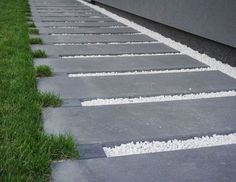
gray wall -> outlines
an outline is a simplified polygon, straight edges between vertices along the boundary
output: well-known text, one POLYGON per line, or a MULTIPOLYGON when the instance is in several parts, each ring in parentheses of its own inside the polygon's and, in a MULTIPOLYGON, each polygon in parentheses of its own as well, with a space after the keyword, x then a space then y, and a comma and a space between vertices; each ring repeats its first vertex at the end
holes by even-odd
POLYGON ((96 1, 131 13, 160 23, 204 37, 236 48, 236 0, 94 0, 96 1))

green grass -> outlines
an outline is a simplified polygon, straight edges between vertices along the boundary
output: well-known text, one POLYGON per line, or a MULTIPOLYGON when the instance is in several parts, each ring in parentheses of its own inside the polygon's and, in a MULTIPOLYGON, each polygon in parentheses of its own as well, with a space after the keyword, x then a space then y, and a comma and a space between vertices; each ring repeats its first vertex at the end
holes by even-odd
POLYGON ((59 96, 56 95, 52 93, 48 92, 49 93, 41 93, 40 98, 41 98, 41 102, 42 102, 44 107, 50 107, 48 106, 57 107, 61 106, 62 102, 59 96))
POLYGON ((27 8, 27 4, 26 0, 0 0, 0 87, 0 181, 18 181, 31 181, 35 182, 48 181, 50 176, 50 165, 53 160, 57 160, 76 157, 78 156, 74 141, 70 136, 56 136, 48 135, 43 132, 41 113, 43 106, 56 106, 60 105, 60 98, 51 94, 42 94, 37 91, 36 84, 36 75, 33 63, 32 53, 29 46, 29 42, 28 27, 25 15, 27 8))
POLYGON ((33 22, 29 22, 28 25, 28 27, 35 28, 36 28, 36 26, 33 22))
POLYGON ((30 34, 34 34, 38 35, 39 34, 39 30, 36 28, 29 28, 29 30, 28 30, 30 34))
POLYGON ((38 49, 40 50, 36 50, 32 52, 33 57, 36 58, 46 58, 47 56, 45 52, 45 51, 38 49))
POLYGON ((46 65, 39 65, 41 66, 36 66, 35 68, 36 72, 36 76, 39 77, 49 77, 53 75, 52 69, 48 66, 46 65))
POLYGON ((25 14, 25 16, 31 17, 32 15, 30 11, 27 11, 25 14))
POLYGON ((30 41, 30 44, 43 44, 43 42, 41 38, 37 37, 31 37, 29 41, 30 41))

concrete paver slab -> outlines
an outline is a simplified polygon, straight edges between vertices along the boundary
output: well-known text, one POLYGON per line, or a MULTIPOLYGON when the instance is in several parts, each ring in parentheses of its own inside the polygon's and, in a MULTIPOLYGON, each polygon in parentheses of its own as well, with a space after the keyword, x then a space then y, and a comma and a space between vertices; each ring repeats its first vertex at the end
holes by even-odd
MULTIPOLYGON (((75 27, 103 27, 118 26, 122 26, 124 25, 118 22, 89 22, 79 23, 75 23, 71 26, 66 25, 69 23, 63 23, 62 25, 62 23, 58 25, 58 23, 59 23, 61 22, 56 22, 54 26, 49 26, 48 27, 51 27, 51 28, 54 27, 61 28, 66 27, 68 28, 73 27, 77 28, 75 27)), ((70 24, 72 24, 71 21, 70 24)), ((47 27, 48 26, 46 26, 43 27, 47 27)), ((42 37, 44 36, 43 34, 42 37)))
POLYGON ((35 61, 35 65, 47 65, 53 68, 54 72, 63 72, 67 73, 76 72, 109 72, 121 71, 119 72, 128 71, 134 71, 139 70, 137 71, 148 70, 165 70, 189 68, 194 68, 207 67, 206 65, 192 58, 185 55, 170 55, 168 56, 153 56, 131 57, 121 57, 99 58, 91 58, 69 59, 39 59, 35 61))
POLYGON ((54 134, 60 133, 65 134, 69 133, 73 135, 78 143, 81 144, 108 143, 106 142, 120 143, 134 141, 141 141, 153 139, 167 140, 176 138, 181 139, 196 136, 231 133, 236 131, 236 125, 235 121, 236 115, 235 111, 236 105, 236 97, 229 97, 227 98, 217 98, 182 101, 174 101, 158 103, 131 104, 127 105, 98 106, 82 107, 73 107, 51 108, 45 109, 43 113, 44 125, 44 129, 47 133, 54 134))
POLYGON ((101 22, 87 22, 89 21, 83 22, 78 22, 80 21, 76 22, 62 22, 64 21, 60 22, 34 22, 36 26, 40 28, 41 27, 57 27, 57 26, 61 27, 65 27, 80 26, 78 27, 82 26, 86 26, 93 27, 92 25, 93 23, 95 27, 99 25, 99 24, 103 25, 103 23, 118 23, 116 22, 111 19, 109 21, 101 22))
POLYGON ((236 89, 236 80, 218 71, 209 71, 207 72, 193 72, 160 74, 144 75, 137 75, 94 77, 71 78, 64 76, 56 76, 49 78, 43 78, 38 81, 38 88, 42 91, 47 91, 54 92, 59 95, 63 98, 78 98, 82 99, 93 98, 103 98, 124 97, 147 96, 159 95, 168 94, 185 94, 190 93, 209 92, 213 92, 225 90, 232 90, 236 89))
POLYGON ((137 33, 137 31, 131 28, 126 27, 118 28, 100 27, 88 27, 90 28, 83 27, 79 27, 77 28, 43 28, 39 28, 39 32, 42 34, 56 34, 54 33, 61 34, 94 34, 92 33, 97 34, 109 33, 113 34, 130 33, 137 33))
POLYGON ((98 15, 100 14, 91 13, 87 13, 87 14, 84 13, 80 15, 72 15, 74 16, 69 15, 59 16, 54 16, 56 15, 52 16, 44 15, 45 16, 40 15, 36 17, 33 17, 34 22, 42 22, 53 21, 51 22, 58 21, 62 22, 65 21, 98 21, 109 20, 111 19, 103 16, 98 15))
MULTIPOLYGON (((110 35, 98 35, 94 34, 96 35, 70 35, 72 36, 67 35, 65 36, 61 35, 55 36, 57 35, 50 36, 52 35, 42 35, 40 36, 43 40, 44 43, 102 43, 121 42, 144 42, 155 41, 155 40, 145 35, 121 35, 114 34, 110 35)), ((112 24, 112 22, 106 22, 105 26, 107 26, 110 24, 112 24)), ((97 24, 98 26, 102 26, 104 24, 97 24)), ((90 24, 87 25, 90 26, 90 24)))
POLYGON ((236 177, 236 160, 235 162, 236 155, 235 151, 236 149, 236 145, 229 145, 227 146, 221 146, 189 150, 166 152, 150 154, 146 154, 122 157, 108 158, 78 161, 67 161, 55 163, 52 166, 52 179, 56 182, 72 182, 76 181, 85 182, 96 182, 100 181, 105 182, 155 182, 159 181, 168 182, 197 182, 201 181, 208 182, 220 182, 225 181, 230 182, 234 182, 236 177))
POLYGON ((92 11, 84 11, 86 12, 81 11, 77 12, 72 12, 68 11, 66 12, 57 13, 47 12, 41 12, 33 13, 31 14, 35 17, 43 18, 44 17, 73 17, 88 16, 93 16, 97 15, 106 16, 104 15, 103 15, 100 13, 92 11))
POLYGON ((57 22, 74 21, 84 21, 91 22, 108 21, 114 21, 114 20, 108 17, 90 17, 92 18, 88 17, 73 17, 75 18, 71 17, 44 17, 36 18, 38 17, 33 17, 34 22, 57 22))
POLYGON ((52 45, 38 45, 32 46, 30 47, 34 50, 41 49, 46 51, 48 57, 56 57, 80 55, 110 55, 131 54, 140 54, 165 53, 177 53, 178 51, 160 43, 155 44, 151 43, 147 43, 145 44, 128 44, 118 45, 114 44, 110 45, 62 45, 58 46, 52 45))

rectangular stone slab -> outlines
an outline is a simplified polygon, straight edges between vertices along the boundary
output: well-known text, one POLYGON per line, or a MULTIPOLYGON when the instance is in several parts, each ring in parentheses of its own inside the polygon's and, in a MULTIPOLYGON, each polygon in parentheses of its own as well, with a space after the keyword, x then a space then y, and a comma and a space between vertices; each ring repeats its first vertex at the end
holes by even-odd
POLYGON ((111 19, 111 21, 99 22, 34 22, 36 26, 40 28, 41 27, 56 27, 54 26, 58 27, 56 26, 63 27, 61 26, 65 27, 78 26, 78 27, 83 26, 93 27, 94 24, 95 28, 97 26, 100 24, 101 25, 103 25, 103 23, 118 23, 116 22, 111 19))
POLYGON ((62 8, 58 7, 59 8, 55 7, 56 8, 58 9, 56 9, 49 7, 31 7, 31 11, 34 13, 43 12, 49 12, 53 13, 58 12, 76 12, 74 13, 80 12, 91 11, 95 11, 95 10, 90 8, 84 7, 80 7, 76 6, 76 9, 63 9, 63 6, 62 8))
POLYGON ((140 54, 165 53, 172 53, 179 52, 161 43, 154 44, 152 43, 147 43, 143 44, 119 44, 99 45, 47 45, 34 45, 30 47, 34 50, 36 50, 41 49, 46 51, 48 57, 72 56, 77 55, 110 55, 131 54, 140 54))
POLYGON ((39 28, 39 32, 42 34, 54 34, 56 33, 61 34, 65 33, 70 34, 97 34, 110 33, 114 34, 131 33, 135 33, 139 32, 131 28, 127 27, 122 28, 118 28, 100 27, 88 27, 90 28, 84 27, 79 27, 77 28, 39 28))
POLYGON ((36 7, 32 6, 31 9, 31 11, 39 11, 43 10, 48 11, 56 11, 61 10, 59 11, 69 10, 73 11, 82 10, 89 10, 92 9, 84 6, 79 6, 69 7, 71 6, 65 7, 46 7, 48 6, 42 7, 36 7))
POLYGON ((234 182, 236 178, 236 145, 228 145, 226 146, 221 146, 204 148, 179 151, 166 152, 119 157, 84 160, 65 161, 61 162, 53 163, 52 168, 52 181, 59 182, 73 182, 77 181, 84 182, 158 182, 221 182, 225 181, 230 182, 234 182))
MULTIPOLYGON (((43 1, 39 3, 35 2, 29 2, 29 4, 30 4, 32 8, 37 8, 52 7, 81 7, 80 5, 81 4, 75 3, 62 3, 52 2, 54 3, 46 2, 43 1)), ((86 7, 87 6, 82 6, 82 7, 86 7)), ((89 9, 88 6, 87 8, 89 9)))
POLYGON ((48 78, 43 78, 38 80, 38 88, 42 91, 47 91, 54 92, 59 95, 63 98, 78 98, 80 99, 97 98, 130 97, 149 96, 157 95, 176 94, 198 93, 201 92, 213 92, 225 90, 232 90, 236 89, 236 80, 218 71, 210 71, 208 72, 196 72, 174 73, 170 73, 146 75, 111 76, 99 77, 92 77, 70 78, 66 76, 56 76, 48 78))
MULTIPOLYGON (((120 42, 144 42, 157 41, 145 35, 137 35, 133 34, 129 35, 119 35, 115 34, 109 35, 98 35, 94 34, 96 35, 64 35, 66 36, 61 35, 55 36, 57 35, 40 35, 40 38, 42 38, 44 43, 99 43, 97 42, 101 43, 120 42)), ((106 27, 109 24, 105 24, 106 27)))
POLYGON ((48 7, 44 7, 34 8, 35 7, 31 8, 31 11, 35 12, 39 12, 43 11, 48 12, 50 11, 51 12, 63 11, 66 12, 67 10, 67 12, 71 11, 69 12, 84 11, 91 11, 92 9, 85 8, 81 7, 54 7, 56 8, 48 7))
POLYGON ((45 17, 66 17, 64 16, 69 17, 73 17, 84 16, 82 15, 87 16, 100 15, 105 16, 101 14, 101 13, 93 11, 84 11, 86 12, 81 11, 79 12, 63 12, 59 13, 43 12, 36 12, 31 14, 35 17, 38 17, 43 19, 45 17))
POLYGON ((74 10, 70 9, 69 10, 67 9, 59 9, 53 10, 55 9, 48 9, 50 10, 43 8, 44 9, 39 9, 31 8, 32 13, 66 13, 64 12, 76 13, 91 12, 91 11, 94 12, 94 10, 90 9, 82 9, 84 8, 74 10))
POLYGON ((61 4, 53 3, 50 4, 41 2, 43 3, 40 4, 30 3, 32 8, 37 8, 35 9, 40 8, 81 8, 92 9, 87 7, 88 6, 80 5, 76 3, 72 4, 74 3, 70 3, 64 4, 65 3, 61 4))
POLYGON ((114 21, 113 19, 106 17, 93 18, 87 17, 73 17, 75 18, 71 17, 47 17, 41 18, 43 17, 38 18, 34 17, 32 18, 34 22, 38 22, 36 21, 43 22, 57 22, 72 21, 83 21, 92 22, 107 21, 114 21))
POLYGON ((107 17, 101 14, 92 14, 76 13, 78 14, 72 13, 56 13, 58 14, 52 13, 39 13, 37 14, 33 14, 34 18, 32 18, 34 22, 38 21, 39 22, 55 21, 60 22, 72 20, 76 21, 76 19, 81 18, 105 18, 107 17))
POLYGON ((159 70, 168 70, 174 69, 193 68, 206 67, 208 66, 192 58, 185 55, 170 55, 168 56, 153 56, 131 57, 119 57, 91 58, 69 59, 41 59, 35 60, 35 65, 47 65, 53 68, 54 72, 66 72, 64 73, 78 72, 82 73, 83 72, 121 72, 126 71, 159 70))
POLYGON ((41 15, 45 16, 49 14, 53 15, 58 14, 59 16, 63 16, 63 15, 68 13, 69 14, 76 15, 88 13, 92 13, 104 15, 104 14, 101 13, 92 9, 84 9, 86 10, 81 9, 81 10, 74 11, 66 10, 55 11, 45 10, 36 10, 32 12, 32 15, 41 15))
MULTIPOLYGON (((51 22, 58 21, 62 22, 65 21, 83 21, 81 20, 88 21, 100 21, 107 20, 107 18, 103 16, 101 16, 97 14, 88 14, 84 13, 80 15, 67 16, 69 15, 61 16, 45 16, 41 17, 41 16, 34 17, 32 18, 34 22, 38 21, 39 22, 44 22, 53 21, 51 22)), ((109 20, 111 19, 109 18, 108 18, 109 20)))
POLYGON ((75 3, 74 4, 70 3, 71 4, 67 3, 69 4, 58 4, 54 3, 50 4, 46 4, 42 2, 42 4, 32 4, 31 2, 31 7, 34 8, 82 8, 91 9, 91 8, 86 7, 88 6, 81 6, 75 3))
POLYGON ((235 110, 236 106, 236 97, 228 97, 224 98, 217 98, 181 101, 174 101, 155 103, 132 104, 103 106, 77 107, 46 108, 43 113, 44 125, 44 129, 47 133, 54 134, 72 134, 76 140, 78 144, 82 144, 109 143, 124 143, 134 141, 143 141, 153 139, 158 140, 183 139, 195 136, 209 135, 236 132, 236 121, 235 123, 236 114, 235 110))

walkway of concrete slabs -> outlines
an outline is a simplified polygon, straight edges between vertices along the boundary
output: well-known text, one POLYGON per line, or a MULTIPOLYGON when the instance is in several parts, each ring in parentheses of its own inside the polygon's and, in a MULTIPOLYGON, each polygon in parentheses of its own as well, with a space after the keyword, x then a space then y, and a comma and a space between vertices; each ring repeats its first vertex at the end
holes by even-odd
POLYGON ((34 65, 48 65, 52 67, 55 73, 53 77, 38 79, 38 87, 40 91, 50 91, 60 95, 63 100, 63 105, 58 108, 46 108, 43 112, 44 128, 45 132, 53 134, 70 134, 75 137, 81 156, 80 160, 56 162, 52 163, 52 181, 59 181, 103 182, 118 181, 138 182, 171 181, 235 181, 236 175, 236 168, 235 155, 236 145, 231 145, 148 154, 143 154, 119 157, 106 158, 103 147, 111 147, 133 141, 143 141, 185 139, 216 134, 227 134, 236 132, 236 97, 228 97, 160 102, 133 104, 125 104, 101 106, 81 106, 81 101, 106 98, 121 98, 157 96, 162 95, 193 94, 236 90, 236 80, 218 71, 201 70, 192 72, 187 72, 152 74, 122 75, 86 77, 68 77, 69 73, 99 73, 147 71, 178 70, 185 69, 208 68, 208 66, 186 55, 181 54, 176 50, 161 43, 75 0, 30 0, 31 9, 34 21, 45 44, 32 46, 33 50, 42 49, 46 51, 48 58, 36 59, 34 65))

